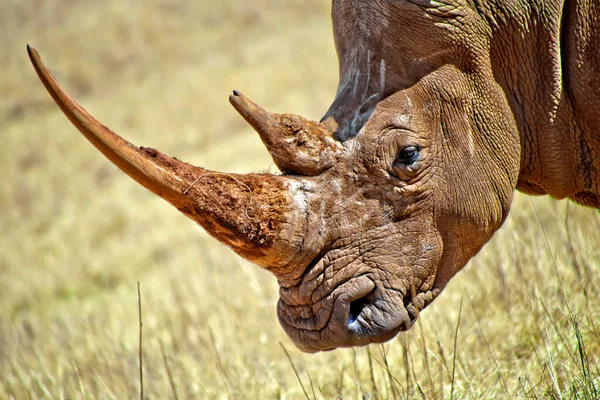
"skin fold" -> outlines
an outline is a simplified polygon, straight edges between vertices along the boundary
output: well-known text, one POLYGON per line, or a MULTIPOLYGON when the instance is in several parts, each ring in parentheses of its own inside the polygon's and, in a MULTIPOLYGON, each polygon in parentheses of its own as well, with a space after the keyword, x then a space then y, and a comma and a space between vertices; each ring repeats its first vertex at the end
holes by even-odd
POLYGON ((508 216, 514 190, 569 199, 586 206, 600 208, 600 113, 595 105, 600 103, 600 6, 591 1, 377 0, 333 0, 332 13, 334 36, 341 68, 337 95, 321 121, 310 121, 293 114, 270 114, 236 90, 229 101, 257 132, 283 174, 224 174, 192 166, 152 149, 135 147, 92 118, 59 87, 33 48, 29 50, 32 62, 45 86, 69 119, 106 157, 141 184, 166 200, 240 255, 273 273, 281 286, 277 312, 282 327, 301 351, 312 352, 383 342, 410 328, 423 310, 493 235, 508 216))

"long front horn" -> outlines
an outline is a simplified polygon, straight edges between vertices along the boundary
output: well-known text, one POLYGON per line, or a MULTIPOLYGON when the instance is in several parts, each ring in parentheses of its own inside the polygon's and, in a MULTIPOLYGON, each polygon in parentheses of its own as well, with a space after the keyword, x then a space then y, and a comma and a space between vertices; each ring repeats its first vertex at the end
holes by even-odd
MULTIPOLYGON (((135 146, 104 126, 79 105, 63 90, 43 63, 37 51, 27 45, 29 57, 40 79, 54 100, 74 126, 115 165, 143 186, 164 199, 205 228, 210 234, 245 258, 265 268, 282 268, 290 265, 299 252, 307 229, 306 212, 301 209, 302 183, 286 177, 263 174, 228 174, 211 171, 185 163, 153 149, 135 146)), ((288 271, 274 271, 283 274, 288 271)))
POLYGON ((323 123, 307 120, 303 117, 291 114, 271 114, 239 92, 235 90, 229 101, 234 107, 258 133, 271 155, 275 163, 282 172, 313 176, 318 175, 334 165, 337 157, 342 151, 342 144, 334 138, 333 134, 323 123))

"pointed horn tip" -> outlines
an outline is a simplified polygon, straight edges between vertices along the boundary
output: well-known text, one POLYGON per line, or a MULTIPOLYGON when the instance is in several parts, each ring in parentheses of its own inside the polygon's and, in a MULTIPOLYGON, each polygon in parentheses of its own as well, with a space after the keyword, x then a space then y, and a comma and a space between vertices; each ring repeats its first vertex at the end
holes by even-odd
POLYGON ((277 127, 272 120, 272 114, 251 100, 236 89, 229 98, 230 103, 236 110, 261 136, 265 141, 265 132, 269 131, 276 132, 277 127))
POLYGON ((230 103, 235 107, 237 103, 238 103, 244 100, 247 100, 246 96, 241 93, 241 92, 237 90, 233 90, 233 92, 229 97, 230 103))
POLYGON ((195 167, 190 166, 155 150, 150 150, 136 146, 112 131, 97 120, 91 115, 72 98, 62 88, 42 61, 38 52, 28 44, 27 50, 33 66, 45 88, 61 110, 73 125, 106 157, 120 169, 143 186, 170 202, 179 204, 186 201, 180 189, 184 185, 182 177, 193 172, 195 167))
POLYGON ((231 105, 237 110, 238 105, 240 101, 240 93, 234 90, 232 95, 229 96, 229 100, 231 105))
POLYGON ((236 90, 234 90, 232 95, 229 96, 230 103, 240 114, 246 118, 245 115, 251 113, 253 114, 257 112, 263 113, 267 113, 267 111, 246 96, 242 93, 236 90))
POLYGON ((35 65, 37 62, 35 60, 40 58, 40 56, 37 50, 29 44, 26 45, 27 52, 31 62, 35 65))

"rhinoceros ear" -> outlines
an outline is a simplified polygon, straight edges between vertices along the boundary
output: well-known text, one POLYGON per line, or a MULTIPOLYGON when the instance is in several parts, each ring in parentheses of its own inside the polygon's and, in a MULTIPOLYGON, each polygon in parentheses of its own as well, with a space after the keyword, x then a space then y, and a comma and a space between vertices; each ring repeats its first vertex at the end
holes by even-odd
POLYGON ((307 120, 300 116, 289 114, 271 114, 239 92, 235 91, 229 99, 233 106, 259 134, 277 166, 282 172, 310 176, 318 175, 334 165, 343 148, 341 143, 335 139, 331 130, 323 123, 307 120))

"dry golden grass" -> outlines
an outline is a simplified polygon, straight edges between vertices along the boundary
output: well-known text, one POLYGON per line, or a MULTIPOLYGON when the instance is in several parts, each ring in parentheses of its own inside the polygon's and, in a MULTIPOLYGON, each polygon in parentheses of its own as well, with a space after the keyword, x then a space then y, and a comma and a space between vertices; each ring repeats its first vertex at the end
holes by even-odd
POLYGON ((277 284, 267 273, 239 259, 164 202, 145 191, 103 159, 69 124, 47 96, 27 60, 25 43, 36 45, 63 85, 98 118, 139 145, 148 145, 207 168, 238 172, 274 169, 258 138, 226 102, 230 90, 237 87, 270 109, 319 118, 333 97, 337 81, 337 69, 326 0, 175 1, 7 0, 0 3, 0 177, 0 398, 135 398, 139 394, 137 281, 141 282, 144 325, 144 387, 147 398, 306 398, 283 347, 286 349, 309 398, 593 398, 600 393, 599 369, 600 345, 600 216, 595 211, 545 198, 517 196, 509 221, 477 257, 452 282, 411 331, 382 346, 305 356, 294 349, 276 321, 277 284))

